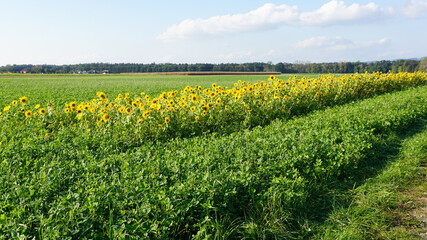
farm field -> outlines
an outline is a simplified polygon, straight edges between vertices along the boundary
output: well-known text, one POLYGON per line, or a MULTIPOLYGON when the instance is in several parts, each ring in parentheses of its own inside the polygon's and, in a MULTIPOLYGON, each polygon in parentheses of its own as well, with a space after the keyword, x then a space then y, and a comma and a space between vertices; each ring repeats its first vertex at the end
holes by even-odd
MULTIPOLYGON (((104 92, 109 96, 117 96, 119 93, 124 94, 128 92, 132 96, 143 91, 151 95, 158 95, 162 92, 185 88, 187 85, 193 87, 200 84, 203 88, 211 86, 213 82, 225 87, 230 87, 239 80, 256 82, 258 80, 267 79, 270 75, 260 76, 186 76, 153 75, 121 74, 95 75, 76 75, 72 74, 64 75, 57 74, 53 75, 39 74, 24 75, 20 74, 0 74, 0 107, 9 104, 10 99, 16 99, 22 96, 26 96, 34 102, 49 102, 61 105, 68 101, 85 101, 94 97, 98 91, 104 92)), ((290 76, 287 75, 280 75, 286 79, 290 76)), ((317 76, 315 75, 299 75, 300 77, 307 76, 317 76)))
POLYGON ((427 74, 417 73, 308 76, 116 76, 0 76, 0 126, 2 130, 0 140, 0 239, 20 238, 53 239, 127 239, 140 238, 163 239, 235 239, 310 238, 318 234, 333 207, 330 195, 345 194, 347 190, 378 174, 391 153, 387 147, 395 143, 390 136, 407 131, 427 118, 427 74))

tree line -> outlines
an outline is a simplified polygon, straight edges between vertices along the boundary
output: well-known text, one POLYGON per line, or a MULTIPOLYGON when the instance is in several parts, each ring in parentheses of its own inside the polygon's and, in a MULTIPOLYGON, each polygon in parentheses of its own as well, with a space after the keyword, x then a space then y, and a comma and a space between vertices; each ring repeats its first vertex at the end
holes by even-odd
POLYGON ((391 61, 387 60, 371 62, 345 62, 315 63, 298 61, 293 63, 285 63, 281 62, 274 64, 270 62, 235 63, 222 63, 218 64, 202 63, 189 64, 157 63, 146 64, 136 63, 91 63, 67 65, 8 65, 0 67, 0 73, 41 73, 50 74, 83 73, 139 73, 162 72, 181 72, 204 71, 220 71, 243 72, 270 72, 293 73, 352 73, 377 72, 412 72, 420 70, 427 71, 427 57, 421 60, 399 60, 391 61))

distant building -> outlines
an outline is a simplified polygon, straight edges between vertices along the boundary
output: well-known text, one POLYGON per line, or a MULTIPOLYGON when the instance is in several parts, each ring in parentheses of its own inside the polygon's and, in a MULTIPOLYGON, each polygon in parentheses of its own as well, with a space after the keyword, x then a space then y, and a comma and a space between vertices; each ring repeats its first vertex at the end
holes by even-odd
POLYGON ((104 70, 100 73, 105 74, 109 74, 111 72, 108 70, 104 70))
POLYGON ((26 73, 31 71, 31 69, 27 68, 25 68, 21 70, 20 71, 21 74, 26 74, 26 73))

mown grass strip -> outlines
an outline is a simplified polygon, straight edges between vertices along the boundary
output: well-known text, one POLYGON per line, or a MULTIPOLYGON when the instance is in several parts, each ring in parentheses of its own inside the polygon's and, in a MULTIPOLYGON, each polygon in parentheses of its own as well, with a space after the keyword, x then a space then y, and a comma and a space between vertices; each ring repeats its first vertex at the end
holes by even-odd
POLYGON ((424 224, 409 214, 413 209, 415 200, 414 197, 418 194, 424 194, 426 191, 426 175, 425 166, 427 162, 427 137, 426 120, 423 120, 417 129, 422 131, 404 140, 400 149, 401 151, 397 157, 391 155, 389 165, 377 176, 370 179, 364 184, 351 192, 353 198, 347 206, 338 207, 329 216, 323 229, 313 239, 420 239, 420 235, 417 234, 417 228, 422 228, 424 224), (407 194, 411 192, 410 196, 407 194))
POLYGON ((326 189, 332 190, 336 182, 352 180, 357 172, 357 167, 368 163, 377 153, 378 147, 388 143, 387 135, 407 129, 418 120, 427 117, 427 87, 420 87, 317 112, 289 121, 277 121, 266 127, 231 134, 227 136, 211 135, 156 143, 148 142, 137 148, 129 148, 127 153, 117 152, 116 144, 130 144, 100 135, 95 136, 76 129, 66 129, 53 140, 42 138, 30 138, 18 144, 9 144, 0 148, 2 160, 0 167, 1 236, 8 238, 19 236, 46 238, 107 238, 148 237, 156 239, 181 238, 296 238, 307 237, 313 234, 309 228, 304 229, 305 210, 312 205, 320 205, 317 197, 326 189))

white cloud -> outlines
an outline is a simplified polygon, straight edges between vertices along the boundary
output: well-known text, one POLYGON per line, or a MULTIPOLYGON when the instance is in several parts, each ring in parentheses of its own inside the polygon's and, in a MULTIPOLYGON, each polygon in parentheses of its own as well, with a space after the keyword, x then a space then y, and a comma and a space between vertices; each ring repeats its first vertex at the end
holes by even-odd
POLYGON ((344 24, 360 22, 365 22, 375 20, 380 20, 394 13, 392 8, 381 8, 376 4, 371 2, 365 5, 353 4, 347 7, 343 1, 334 0, 325 4, 317 10, 310 12, 304 12, 300 14, 300 20, 301 24, 308 25, 323 25, 344 24))
POLYGON ((283 23, 287 23, 289 24, 297 20, 298 16, 298 10, 296 7, 292 7, 285 5, 278 6, 268 3, 261 7, 248 13, 242 14, 217 16, 206 19, 194 19, 196 20, 187 19, 176 25, 169 27, 165 33, 161 34, 158 38, 165 41, 177 39, 185 39, 200 35, 218 35, 231 33, 251 31, 269 28, 274 28, 278 24, 283 23))
POLYGON ((294 47, 301 48, 323 48, 329 50, 333 50, 340 51, 338 50, 356 49, 365 47, 378 46, 383 45, 389 42, 389 39, 385 38, 375 41, 366 41, 362 42, 349 40, 339 36, 333 37, 319 36, 317 37, 313 37, 296 43, 294 47))
POLYGON ((410 1, 402 6, 401 11, 406 17, 411 18, 416 18, 420 16, 425 12, 427 12, 427 1, 413 0, 410 1))
POLYGON ((157 38, 164 41, 171 41, 181 39, 186 39, 206 35, 210 36, 261 30, 276 28, 282 25, 304 25, 315 26, 324 25, 347 24, 376 21, 381 20, 393 13, 392 8, 382 8, 374 3, 369 3, 365 5, 353 4, 347 7, 343 1, 332 0, 314 11, 308 12, 301 12, 297 6, 289 6, 285 4, 278 6, 272 3, 268 3, 254 10, 247 13, 231 15, 216 16, 206 19, 188 19, 181 22, 170 27, 162 34, 157 38))

